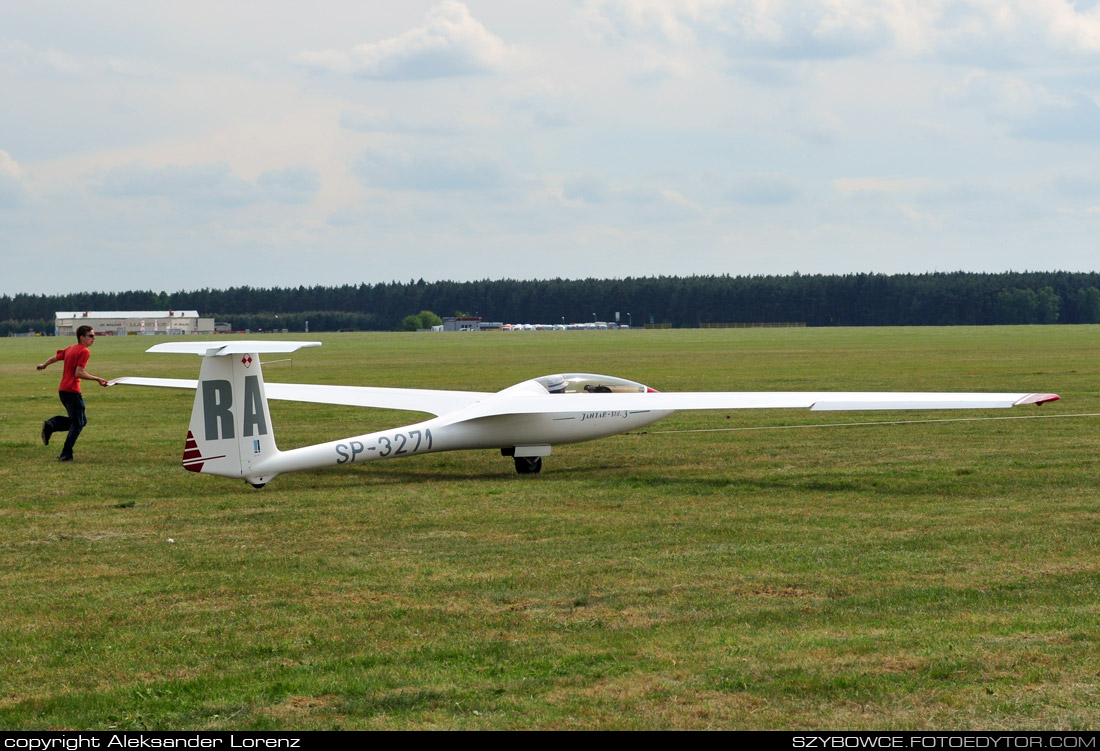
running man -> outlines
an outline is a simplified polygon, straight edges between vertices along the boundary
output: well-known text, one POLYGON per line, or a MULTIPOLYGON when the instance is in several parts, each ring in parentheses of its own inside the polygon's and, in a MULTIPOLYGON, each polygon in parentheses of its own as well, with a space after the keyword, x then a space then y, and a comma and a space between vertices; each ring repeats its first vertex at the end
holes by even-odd
POLYGON ((63 375, 59 388, 59 397, 68 415, 58 415, 44 421, 41 434, 42 441, 47 446, 53 433, 67 431, 67 437, 58 460, 62 462, 73 461, 73 448, 80 433, 86 424, 85 404, 81 392, 81 379, 94 380, 104 387, 108 386, 108 380, 89 374, 85 369, 90 357, 90 348, 95 342, 96 334, 91 326, 82 325, 76 331, 77 343, 63 350, 57 350, 56 354, 37 367, 38 370, 44 370, 50 365, 56 362, 63 362, 63 375))

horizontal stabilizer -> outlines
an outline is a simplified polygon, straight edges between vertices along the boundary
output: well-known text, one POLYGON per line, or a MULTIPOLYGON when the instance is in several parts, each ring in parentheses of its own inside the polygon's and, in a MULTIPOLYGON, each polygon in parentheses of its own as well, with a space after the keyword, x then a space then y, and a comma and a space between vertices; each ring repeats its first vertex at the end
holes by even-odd
POLYGON ((234 340, 221 342, 168 342, 155 345, 145 351, 153 353, 188 354, 204 356, 223 356, 241 354, 289 353, 304 348, 320 347, 322 342, 310 341, 281 341, 275 340, 265 341, 234 340))

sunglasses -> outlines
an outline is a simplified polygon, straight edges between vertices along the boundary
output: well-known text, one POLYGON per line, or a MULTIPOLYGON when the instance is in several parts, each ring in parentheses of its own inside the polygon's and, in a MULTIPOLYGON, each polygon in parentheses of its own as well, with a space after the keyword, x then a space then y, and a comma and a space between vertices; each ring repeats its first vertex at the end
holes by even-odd
POLYGON ((90 338, 95 339, 97 335, 93 334, 86 334, 83 336, 90 338))

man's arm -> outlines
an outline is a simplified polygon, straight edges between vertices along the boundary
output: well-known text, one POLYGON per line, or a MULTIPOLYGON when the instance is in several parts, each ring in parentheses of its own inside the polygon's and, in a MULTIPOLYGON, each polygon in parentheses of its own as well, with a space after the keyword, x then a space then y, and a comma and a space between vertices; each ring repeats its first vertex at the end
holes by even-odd
POLYGON ((42 363, 38 365, 36 369, 40 371, 46 369, 50 365, 60 360, 56 355, 49 358, 49 359, 42 363))
POLYGON ((94 380, 104 387, 108 386, 108 380, 92 375, 86 371, 82 365, 77 365, 75 369, 74 373, 77 378, 94 380))

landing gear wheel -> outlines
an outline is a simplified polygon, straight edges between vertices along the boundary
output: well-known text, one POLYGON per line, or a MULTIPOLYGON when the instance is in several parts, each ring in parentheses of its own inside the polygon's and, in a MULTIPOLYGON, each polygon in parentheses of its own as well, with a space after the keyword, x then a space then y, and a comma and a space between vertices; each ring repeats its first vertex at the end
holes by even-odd
POLYGON ((264 487, 267 483, 249 483, 252 487, 256 489, 260 489, 264 487))
POLYGON ((542 458, 537 455, 532 457, 514 457, 515 466, 518 474, 531 474, 540 473, 542 466, 542 458))

